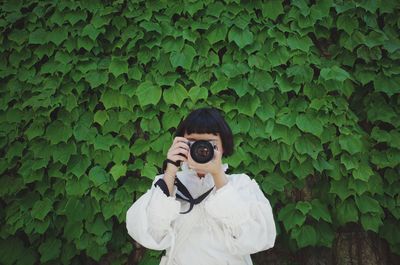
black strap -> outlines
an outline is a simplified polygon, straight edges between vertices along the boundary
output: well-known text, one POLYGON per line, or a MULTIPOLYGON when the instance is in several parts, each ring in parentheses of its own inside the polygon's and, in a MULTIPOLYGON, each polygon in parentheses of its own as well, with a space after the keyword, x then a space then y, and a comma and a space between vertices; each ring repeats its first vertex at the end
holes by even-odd
MULTIPOLYGON (((194 199, 188 190, 181 181, 177 178, 175 180, 175 184, 177 187, 178 191, 180 191, 185 197, 180 196, 182 195, 176 194, 176 197, 187 202, 189 202, 189 209, 185 212, 180 212, 181 214, 185 214, 189 212, 193 209, 194 205, 201 203, 210 193, 213 189, 215 187, 213 187, 206 192, 200 196, 198 198, 194 199)), ((170 194, 166 183, 164 179, 160 178, 154 185, 156 188, 158 185, 163 192, 166 196, 170 196, 170 194)))
POLYGON ((214 187, 213 187, 203 194, 198 197, 199 198, 194 199, 188 190, 181 181, 177 178, 175 180, 175 184, 177 187, 178 191, 179 191, 187 198, 185 198, 178 194, 176 194, 176 197, 187 202, 189 202, 189 209, 185 212, 180 212, 181 214, 185 214, 190 212, 193 208, 195 204, 196 205, 200 203, 210 194, 214 187))
POLYGON ((164 179, 162 178, 160 178, 154 185, 156 188, 158 185, 166 196, 170 196, 169 190, 167 185, 164 179))
POLYGON ((181 166, 180 165, 181 160, 174 161, 167 158, 167 159, 164 160, 163 165, 163 172, 165 171, 167 167, 167 163, 170 163, 176 166, 177 167, 181 166))

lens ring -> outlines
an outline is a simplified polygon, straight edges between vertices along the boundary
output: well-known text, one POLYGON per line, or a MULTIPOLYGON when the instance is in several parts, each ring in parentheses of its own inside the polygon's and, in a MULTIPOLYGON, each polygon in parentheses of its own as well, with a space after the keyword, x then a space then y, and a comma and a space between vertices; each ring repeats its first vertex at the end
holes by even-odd
POLYGON ((190 152, 192 159, 198 163, 206 163, 210 161, 214 156, 214 150, 213 146, 209 141, 203 140, 198 140, 200 141, 195 141, 190 148, 190 152))

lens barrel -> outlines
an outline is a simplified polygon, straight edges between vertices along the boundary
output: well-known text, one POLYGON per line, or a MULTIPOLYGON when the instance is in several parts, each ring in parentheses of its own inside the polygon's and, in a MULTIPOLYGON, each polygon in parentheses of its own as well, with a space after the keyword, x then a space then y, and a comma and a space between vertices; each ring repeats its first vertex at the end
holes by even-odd
POLYGON ((214 147, 209 141, 203 140, 199 140, 194 142, 190 145, 190 154, 194 161, 198 163, 206 163, 212 160, 214 156, 214 147))

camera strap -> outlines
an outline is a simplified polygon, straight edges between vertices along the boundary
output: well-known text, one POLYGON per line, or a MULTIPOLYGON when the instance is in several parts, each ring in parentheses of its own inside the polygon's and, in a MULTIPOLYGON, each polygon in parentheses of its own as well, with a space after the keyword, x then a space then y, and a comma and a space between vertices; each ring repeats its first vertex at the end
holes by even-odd
POLYGON ((185 214, 190 212, 193 209, 194 205, 201 203, 211 192, 213 190, 214 186, 206 192, 199 196, 198 198, 194 199, 184 184, 177 178, 175 180, 175 184, 177 187, 178 191, 180 191, 186 198, 178 194, 176 194, 176 197, 189 203, 190 205, 188 210, 184 212, 180 212, 181 214, 185 214))
POLYGON ((170 163, 176 166, 177 167, 179 167, 181 162, 181 160, 175 161, 171 160, 167 158, 167 160, 166 158, 163 162, 163 171, 165 171, 167 167, 167 163, 170 163))

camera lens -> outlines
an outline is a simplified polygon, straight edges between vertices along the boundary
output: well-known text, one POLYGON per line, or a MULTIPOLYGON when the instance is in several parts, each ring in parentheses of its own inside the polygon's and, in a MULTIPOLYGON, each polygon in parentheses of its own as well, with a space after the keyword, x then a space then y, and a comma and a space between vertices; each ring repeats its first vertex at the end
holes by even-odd
POLYGON ((193 143, 190 147, 190 152, 192 159, 198 163, 206 163, 213 159, 214 155, 214 148, 212 144, 208 141, 204 140, 198 140, 193 143))

